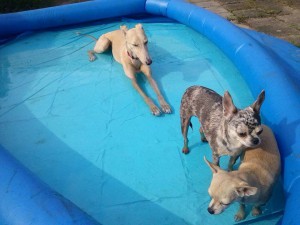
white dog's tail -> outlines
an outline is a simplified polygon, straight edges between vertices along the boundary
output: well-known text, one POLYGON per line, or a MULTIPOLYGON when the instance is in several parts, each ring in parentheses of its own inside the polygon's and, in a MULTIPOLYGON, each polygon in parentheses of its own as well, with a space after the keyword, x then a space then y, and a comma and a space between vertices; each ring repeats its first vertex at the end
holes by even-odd
POLYGON ((80 32, 74 32, 78 35, 85 36, 91 38, 96 41, 99 40, 91 35, 87 34, 83 34, 80 32))

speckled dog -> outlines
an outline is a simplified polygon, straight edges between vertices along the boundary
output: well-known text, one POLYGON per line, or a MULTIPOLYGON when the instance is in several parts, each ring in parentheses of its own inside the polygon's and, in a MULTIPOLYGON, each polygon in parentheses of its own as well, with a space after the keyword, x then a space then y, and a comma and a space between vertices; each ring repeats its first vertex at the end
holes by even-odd
POLYGON ((219 158, 223 155, 231 155, 228 166, 228 170, 231 170, 236 160, 247 147, 256 147, 260 142, 259 136, 262 131, 260 115, 260 109, 265 97, 265 92, 262 91, 255 102, 250 106, 244 109, 238 109, 234 104, 228 91, 226 91, 223 98, 213 90, 200 86, 192 86, 187 89, 182 97, 180 109, 181 125, 181 129, 184 140, 184 144, 182 152, 186 154, 189 152, 187 135, 191 117, 194 116, 198 117, 201 127, 200 129, 201 141, 208 141, 213 152, 213 160, 216 165, 219 165, 219 158))

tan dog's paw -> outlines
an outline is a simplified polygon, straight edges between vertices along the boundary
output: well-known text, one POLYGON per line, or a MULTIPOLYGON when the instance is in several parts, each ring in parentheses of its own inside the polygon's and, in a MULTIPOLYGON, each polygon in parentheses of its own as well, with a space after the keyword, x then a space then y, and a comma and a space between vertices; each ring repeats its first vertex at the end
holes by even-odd
POLYGON ((260 208, 261 207, 253 207, 252 210, 252 214, 253 216, 257 216, 261 214, 262 212, 260 208))
POLYGON ((234 217, 235 221, 237 222, 242 220, 245 219, 245 212, 243 211, 238 211, 236 215, 234 217))
POLYGON ((171 107, 166 103, 162 104, 161 105, 162 111, 167 114, 169 114, 173 111, 171 111, 171 107))

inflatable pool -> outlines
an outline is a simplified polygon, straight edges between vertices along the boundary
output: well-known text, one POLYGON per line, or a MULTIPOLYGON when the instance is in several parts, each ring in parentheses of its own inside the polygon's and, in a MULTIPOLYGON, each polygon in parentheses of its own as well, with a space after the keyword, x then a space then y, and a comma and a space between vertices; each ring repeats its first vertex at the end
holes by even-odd
MULTIPOLYGON (((281 152, 283 169, 282 174, 285 203, 284 207, 281 198, 273 199, 262 216, 256 219, 252 218, 242 223, 273 224, 299 224, 300 210, 298 206, 299 199, 300 143, 300 50, 287 42, 253 31, 239 28, 219 16, 181 0, 135 0, 121 1, 99 0, 30 11, 0 15, 0 37, 2 44, 0 48, 1 73, 0 94, 0 173, 1 183, 0 224, 200 224, 233 223, 234 205, 220 216, 210 216, 206 211, 209 199, 207 189, 211 174, 200 171, 209 171, 202 159, 204 155, 210 157, 211 153, 207 145, 200 144, 196 128, 190 139, 194 146, 190 155, 182 156, 180 152, 182 142, 180 134, 178 111, 180 98, 186 87, 196 84, 211 86, 221 93, 227 88, 232 92, 235 103, 240 107, 248 105, 264 88, 266 92, 266 100, 262 108, 263 121, 273 129, 281 152), (115 29, 124 24, 131 26, 141 21, 150 40, 149 49, 154 61, 153 71, 157 79, 173 109, 173 114, 157 118, 148 114, 147 108, 126 80, 119 65, 113 61, 110 54, 103 54, 92 64, 88 61, 86 51, 94 45, 88 38, 76 36, 76 31, 96 35, 115 29), (59 169, 56 165, 66 165, 59 169)), ((144 81, 139 81, 151 93, 144 81)))

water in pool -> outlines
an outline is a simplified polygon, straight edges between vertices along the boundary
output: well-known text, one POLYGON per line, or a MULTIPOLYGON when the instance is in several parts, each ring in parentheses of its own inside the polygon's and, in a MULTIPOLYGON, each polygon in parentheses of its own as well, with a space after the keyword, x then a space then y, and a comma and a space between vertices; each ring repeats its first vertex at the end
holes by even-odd
MULTIPOLYGON (((117 225, 123 224, 138 225, 168 224, 172 225, 193 224, 234 224, 234 215, 238 208, 238 204, 233 204, 222 214, 213 216, 208 213, 207 209, 210 198, 207 191, 212 174, 210 170, 203 160, 204 155, 211 160, 212 156, 208 143, 200 143, 199 124, 196 118, 191 119, 195 128, 189 132, 190 154, 184 156, 181 152, 183 142, 180 129, 179 108, 181 97, 187 87, 194 85, 203 85, 223 94, 225 90, 229 90, 236 105, 240 108, 248 106, 254 99, 241 76, 230 60, 215 46, 203 36, 184 25, 173 23, 143 23, 149 42, 148 48, 153 61, 152 68, 154 77, 167 100, 172 106, 173 114, 154 117, 123 72, 121 65, 114 61, 110 52, 98 55, 96 62, 89 62, 86 50, 93 49, 94 41, 86 37, 78 36, 74 32, 88 33, 98 37, 102 34, 119 28, 122 23, 132 28, 136 22, 115 22, 89 25, 41 32, 23 36, 0 47, 1 78, 0 89, 0 135, 1 143, 7 150, 47 184, 77 205, 102 224, 117 225)), ((247 223, 264 224, 276 224, 281 217, 283 205, 281 188, 277 188, 274 196, 264 209, 263 216, 257 219, 247 215, 247 223)), ((151 97, 156 98, 146 79, 140 75, 139 82, 151 97)), ((224 157, 221 162, 224 168, 227 163, 228 158, 224 157)))

